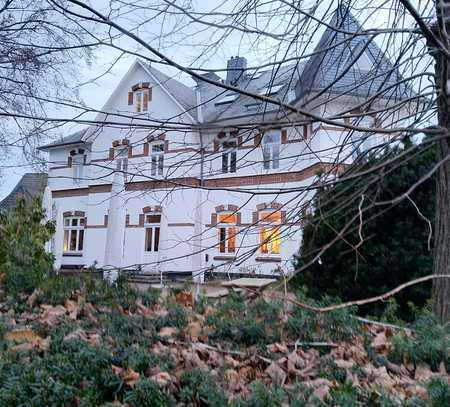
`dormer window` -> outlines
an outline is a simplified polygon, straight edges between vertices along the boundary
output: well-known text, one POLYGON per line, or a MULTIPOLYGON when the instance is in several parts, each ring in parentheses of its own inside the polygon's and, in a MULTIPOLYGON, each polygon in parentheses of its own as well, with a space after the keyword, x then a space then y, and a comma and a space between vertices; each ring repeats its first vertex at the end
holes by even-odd
POLYGON ((128 92, 128 106, 134 106, 135 112, 139 113, 148 111, 148 105, 152 98, 152 88, 150 88, 148 81, 143 83, 137 84, 133 86, 131 91, 128 92))

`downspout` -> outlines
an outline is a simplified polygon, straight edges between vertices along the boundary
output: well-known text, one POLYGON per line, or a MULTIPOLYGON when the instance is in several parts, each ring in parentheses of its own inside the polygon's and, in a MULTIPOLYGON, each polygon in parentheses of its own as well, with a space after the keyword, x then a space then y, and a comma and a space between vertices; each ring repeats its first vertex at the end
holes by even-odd
MULTIPOLYGON (((196 284, 195 293, 195 299, 198 300, 200 295, 200 285, 204 283, 204 276, 202 243, 203 225, 203 216, 202 212, 203 198, 204 170, 204 147, 202 130, 199 128, 200 154, 200 173, 199 186, 197 189, 197 195, 195 215, 195 224, 194 231, 196 244, 194 246, 195 254, 194 252, 195 261, 193 261, 193 279, 196 284)), ((199 124, 203 123, 203 118, 201 102, 200 84, 197 82, 196 91, 197 115, 197 120, 199 124)))

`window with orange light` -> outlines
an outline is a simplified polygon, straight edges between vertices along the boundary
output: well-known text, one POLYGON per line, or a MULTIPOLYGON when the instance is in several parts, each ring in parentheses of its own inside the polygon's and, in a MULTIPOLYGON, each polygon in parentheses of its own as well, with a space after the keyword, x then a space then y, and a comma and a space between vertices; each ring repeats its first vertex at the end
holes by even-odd
POLYGON ((260 249, 261 253, 266 254, 280 254, 280 246, 281 244, 280 237, 281 211, 274 211, 272 212, 260 212, 259 216, 260 232, 260 249))
POLYGON ((219 250, 220 253, 234 253, 236 249, 236 234, 237 230, 236 228, 237 218, 236 214, 230 213, 232 214, 219 214, 217 221, 218 232, 219 250))

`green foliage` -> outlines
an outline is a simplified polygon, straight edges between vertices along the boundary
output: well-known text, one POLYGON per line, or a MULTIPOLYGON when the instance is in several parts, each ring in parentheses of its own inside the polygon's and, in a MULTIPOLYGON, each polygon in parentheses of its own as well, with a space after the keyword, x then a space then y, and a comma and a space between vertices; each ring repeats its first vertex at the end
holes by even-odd
MULTIPOLYGON (((303 341, 339 341, 350 340, 353 335, 359 334, 360 324, 354 317, 355 313, 355 308, 346 308, 324 313, 319 313, 307 310, 300 307, 296 307, 293 313, 289 318, 286 325, 290 335, 303 341)), ((325 306, 340 302, 340 299, 333 299, 326 297, 319 301, 308 300, 300 293, 300 301, 307 302, 311 305, 318 306, 325 306)))
POLYGON ((208 316, 206 320, 208 325, 214 326, 214 332, 208 337, 213 341, 228 341, 243 345, 249 346, 257 344, 266 344, 278 341, 280 337, 280 333, 278 321, 282 309, 280 302, 267 302, 261 298, 246 305, 243 298, 240 294, 233 293, 226 299, 224 303, 218 305, 216 314, 208 316))
POLYGON ((145 379, 146 380, 139 380, 136 384, 133 389, 127 392, 124 399, 129 405, 131 407, 169 407, 175 405, 175 399, 171 395, 161 391, 158 387, 153 381, 145 379))
POLYGON ((409 336, 402 332, 396 335, 392 339, 392 350, 389 355, 390 360, 398 363, 407 360, 412 363, 417 364, 429 364, 432 370, 437 370, 441 361, 445 364, 447 371, 450 369, 450 357, 448 349, 450 349, 450 324, 443 326, 437 323, 431 311, 427 311, 417 318, 412 327, 414 331, 414 336, 409 336))
POLYGON ((45 221, 45 212, 41 205, 41 201, 38 197, 34 199, 31 206, 27 207, 23 198, 19 198, 14 208, 7 212, 0 213, 0 272, 5 274, 4 286, 7 293, 16 295, 20 292, 31 293, 52 270, 53 256, 45 251, 45 243, 50 240, 55 230, 53 222, 45 221))
POLYGON ((427 384, 427 388, 429 399, 429 406, 433 407, 450 406, 450 385, 446 379, 442 378, 432 378, 427 384))
POLYGON ((223 390, 217 385, 215 381, 209 373, 200 369, 192 369, 184 372, 180 381, 181 388, 180 395, 180 401, 187 403, 191 403, 215 407, 219 407, 227 405, 227 398, 223 390))
POLYGON ((332 389, 330 396, 331 401, 330 405, 334 405, 342 407, 356 407, 360 405, 359 400, 359 393, 357 388, 353 386, 351 382, 345 382, 336 387, 332 389))
POLYGON ((246 404, 247 407, 281 407, 284 400, 286 396, 284 391, 281 387, 273 385, 271 386, 266 386, 260 382, 256 382, 251 385, 251 392, 248 400, 246 404))
MULTIPOLYGON (((432 254, 428 247, 429 225, 417 212, 410 200, 405 199, 393 207, 381 207, 367 208, 375 202, 389 201, 403 193, 429 171, 435 162, 434 149, 428 144, 420 144, 418 149, 403 155, 401 167, 395 162, 370 172, 370 170, 405 151, 398 147, 386 151, 380 156, 370 156, 349 168, 342 176, 352 179, 329 186, 322 187, 315 196, 313 204, 315 209, 314 215, 310 216, 303 230, 303 241, 294 265, 298 268, 307 265, 309 266, 296 276, 292 284, 297 287, 307 285, 309 297, 320 299, 323 294, 339 297, 345 301, 375 296, 385 292, 409 280, 431 273, 432 254), (350 223, 343 237, 339 239, 320 256, 320 260, 308 265, 325 245, 335 239, 337 231, 341 230, 350 223), (359 205, 364 211, 361 233, 364 240, 360 245, 359 205), (369 171, 368 176, 350 178, 362 171, 369 171), (353 248, 358 245, 358 254, 353 248)), ((400 292, 396 297, 399 307, 397 314, 404 319, 413 319, 408 302, 422 307, 429 297, 431 284, 420 284, 400 292)), ((435 201, 435 181, 432 177, 418 186, 409 196, 427 219, 433 222, 435 201)), ((380 316, 385 305, 376 303, 361 308, 362 313, 380 316)), ((411 147, 411 143, 406 142, 406 147, 411 147)))

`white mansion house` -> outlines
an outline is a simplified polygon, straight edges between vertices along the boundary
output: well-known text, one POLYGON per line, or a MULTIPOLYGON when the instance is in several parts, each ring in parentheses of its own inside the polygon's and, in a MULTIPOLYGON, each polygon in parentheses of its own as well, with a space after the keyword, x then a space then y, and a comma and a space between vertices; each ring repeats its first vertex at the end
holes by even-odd
POLYGON ((255 70, 247 69, 245 57, 234 57, 228 61, 226 79, 207 72, 193 89, 139 59, 134 63, 112 93, 93 124, 74 134, 39 148, 49 154, 48 183, 46 204, 57 224, 57 231, 51 246, 58 268, 82 268, 90 266, 150 270, 198 275, 208 269, 218 272, 271 274, 290 269, 292 257, 298 250, 301 239, 301 220, 312 194, 305 189, 316 181, 318 173, 337 171, 359 151, 366 150, 378 142, 376 132, 367 138, 336 125, 291 114, 279 105, 221 87, 211 82, 224 83, 251 93, 271 97, 320 117, 330 118, 343 112, 362 113, 357 120, 352 117, 339 119, 343 122, 366 127, 388 126, 383 118, 374 113, 409 96, 406 86, 395 86, 400 76, 374 42, 367 43, 369 37, 348 35, 361 29, 353 17, 340 8, 330 24, 341 30, 326 29, 319 43, 313 56, 303 62, 255 70), (369 110, 354 109, 373 96, 369 110))

